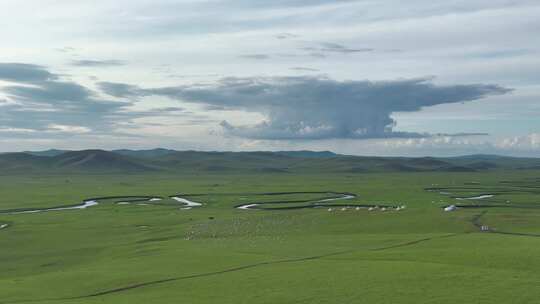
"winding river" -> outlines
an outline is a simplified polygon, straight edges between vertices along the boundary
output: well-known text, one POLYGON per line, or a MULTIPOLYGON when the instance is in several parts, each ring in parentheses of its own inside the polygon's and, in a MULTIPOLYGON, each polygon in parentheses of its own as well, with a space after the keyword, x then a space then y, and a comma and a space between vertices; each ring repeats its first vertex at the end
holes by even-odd
POLYGON ((352 193, 330 192, 281 192, 279 193, 268 193, 250 194, 253 195, 276 195, 299 194, 320 194, 324 196, 323 198, 319 198, 307 200, 293 200, 275 201, 253 202, 239 204, 233 207, 242 210, 288 210, 301 209, 324 208, 341 208, 345 210, 349 208, 362 209, 368 209, 372 210, 379 207, 382 210, 390 209, 401 210, 403 207, 398 206, 355 204, 348 204, 344 203, 340 204, 332 203, 338 201, 345 201, 357 198, 357 195, 352 193))
MULTIPOLYGON (((400 210, 405 208, 405 206, 397 206, 369 204, 341 203, 336 203, 340 201, 349 201, 358 197, 356 194, 350 193, 328 191, 324 192, 278 192, 256 193, 241 193, 241 195, 250 196, 273 196, 277 197, 287 195, 301 195, 316 194, 321 196, 317 198, 298 200, 281 200, 245 203, 234 205, 234 208, 240 210, 287 210, 317 208, 330 208, 329 211, 334 210, 331 208, 340 208, 344 210, 351 208, 358 210, 362 209, 387 211, 385 210, 400 210)), ((170 206, 170 204, 162 203, 163 197, 153 196, 111 196, 107 197, 97 197, 84 200, 81 204, 65 205, 47 208, 19 209, 0 210, 0 214, 14 215, 75 210, 84 210, 105 203, 104 200, 113 200, 113 203, 119 205, 129 205, 133 204, 149 206, 156 205, 170 206)), ((206 195, 220 195, 213 192, 213 194, 186 194, 169 196, 168 198, 180 204, 182 210, 189 210, 195 208, 202 207, 203 203, 192 201, 186 197, 198 197, 206 195)), ((231 195, 231 193, 222 193, 220 194, 231 195)))
POLYGON ((496 195, 490 194, 484 194, 486 195, 482 195, 471 197, 458 197, 454 199, 461 200, 478 200, 490 198, 492 198, 496 195))
MULTIPOLYGON (((23 209, 16 209, 0 210, 0 214, 6 214, 11 215, 40 213, 73 210, 81 210, 96 206, 100 204, 100 201, 107 200, 115 200, 114 203, 118 205, 129 205, 133 203, 139 203, 139 205, 161 205, 158 202, 163 200, 163 198, 154 196, 114 196, 112 197, 103 197, 93 198, 85 200, 80 204, 65 205, 47 208, 37 208, 31 209, 27 208, 23 209)), ((180 205, 188 208, 199 207, 203 205, 177 196, 170 198, 182 204, 180 205)))
POLYGON ((186 207, 181 209, 185 210, 189 210, 195 207, 199 207, 202 206, 202 203, 194 202, 189 200, 182 197, 176 196, 171 196, 170 198, 185 205, 186 207))
POLYGON ((21 211, 16 211, 9 214, 15 214, 36 213, 44 212, 59 211, 70 210, 85 209, 100 204, 96 201, 91 200, 93 201, 84 201, 83 204, 75 206, 61 207, 52 208, 46 209, 37 209, 21 211))

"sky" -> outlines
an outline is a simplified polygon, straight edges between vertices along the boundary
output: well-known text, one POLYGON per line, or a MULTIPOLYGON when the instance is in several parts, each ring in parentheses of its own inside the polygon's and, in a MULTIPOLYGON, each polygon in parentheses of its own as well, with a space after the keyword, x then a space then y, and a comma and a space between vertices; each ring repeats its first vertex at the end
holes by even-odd
POLYGON ((399 0, 114 0, 1 0, 0 5, 0 152, 51 149, 146 149, 160 147, 181 150, 228 151, 325 150, 354 155, 405 156, 449 156, 471 154, 494 154, 540 157, 540 2, 536 0, 458 0, 451 1, 399 0))

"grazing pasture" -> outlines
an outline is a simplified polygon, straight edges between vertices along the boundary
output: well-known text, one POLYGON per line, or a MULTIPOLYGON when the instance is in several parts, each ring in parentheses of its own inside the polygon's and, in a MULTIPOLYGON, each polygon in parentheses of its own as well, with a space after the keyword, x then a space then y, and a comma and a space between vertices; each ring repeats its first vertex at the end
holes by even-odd
POLYGON ((219 174, 181 175, 158 173, 123 175, 72 175, 66 174, 1 176, 0 182, 0 303, 349 303, 534 303, 540 294, 540 171, 508 170, 473 173, 430 172, 353 174, 219 174), (86 208, 69 208, 89 201, 98 203, 86 208), (449 204, 457 207, 452 213, 443 211, 449 204))

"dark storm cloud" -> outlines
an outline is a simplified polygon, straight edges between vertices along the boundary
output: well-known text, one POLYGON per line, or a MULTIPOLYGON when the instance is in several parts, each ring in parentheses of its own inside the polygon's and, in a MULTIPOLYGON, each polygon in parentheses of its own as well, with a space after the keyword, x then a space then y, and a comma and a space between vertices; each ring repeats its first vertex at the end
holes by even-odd
POLYGON ((119 60, 75 60, 70 63, 74 66, 81 67, 102 67, 121 66, 126 65, 127 63, 123 61, 119 60))
POLYGON ((396 122, 390 117, 393 112, 409 112, 418 111, 422 108, 441 104, 473 101, 492 95, 506 94, 512 90, 496 85, 479 84, 463 85, 436 85, 426 78, 385 81, 338 81, 327 78, 315 77, 258 77, 254 78, 225 78, 212 85, 207 84, 147 89, 130 86, 114 92, 119 97, 158 95, 186 102, 197 103, 221 109, 229 109, 260 113, 266 116, 266 121, 254 126, 235 126, 225 120, 221 125, 230 135, 256 139, 292 139, 365 138, 415 137, 428 136, 424 134, 392 131, 396 122))

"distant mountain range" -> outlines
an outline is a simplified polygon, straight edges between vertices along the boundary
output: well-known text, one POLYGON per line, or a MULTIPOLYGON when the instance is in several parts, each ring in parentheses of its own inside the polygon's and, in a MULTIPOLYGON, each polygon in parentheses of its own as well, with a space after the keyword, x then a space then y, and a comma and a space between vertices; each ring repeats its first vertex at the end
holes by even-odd
MULTIPOLYGON (((123 155, 136 157, 143 158, 149 158, 163 156, 168 154, 172 154, 180 151, 168 149, 160 148, 155 149, 145 150, 132 150, 126 149, 112 150, 111 152, 123 155)), ((328 151, 313 151, 303 150, 301 151, 284 151, 272 152, 274 153, 293 157, 314 158, 326 158, 331 157, 344 156, 328 151)), ((67 152, 72 152, 68 150, 64 150, 50 149, 51 150, 39 151, 26 151, 22 153, 38 156, 57 156, 67 152)))
POLYGON ((164 149, 153 149, 151 150, 116 150, 112 151, 94 150, 73 151, 51 150, 36 152, 4 153, 0 155, 0 173, 8 174, 25 173, 135 173, 154 172, 189 173, 196 172, 219 173, 335 173, 407 172, 471 172, 502 169, 540 169, 540 158, 519 158, 490 155, 473 155, 443 158, 425 157, 416 158, 400 157, 369 157, 341 155, 326 151, 319 152, 309 151, 249 152, 217 152, 179 151, 164 149))

